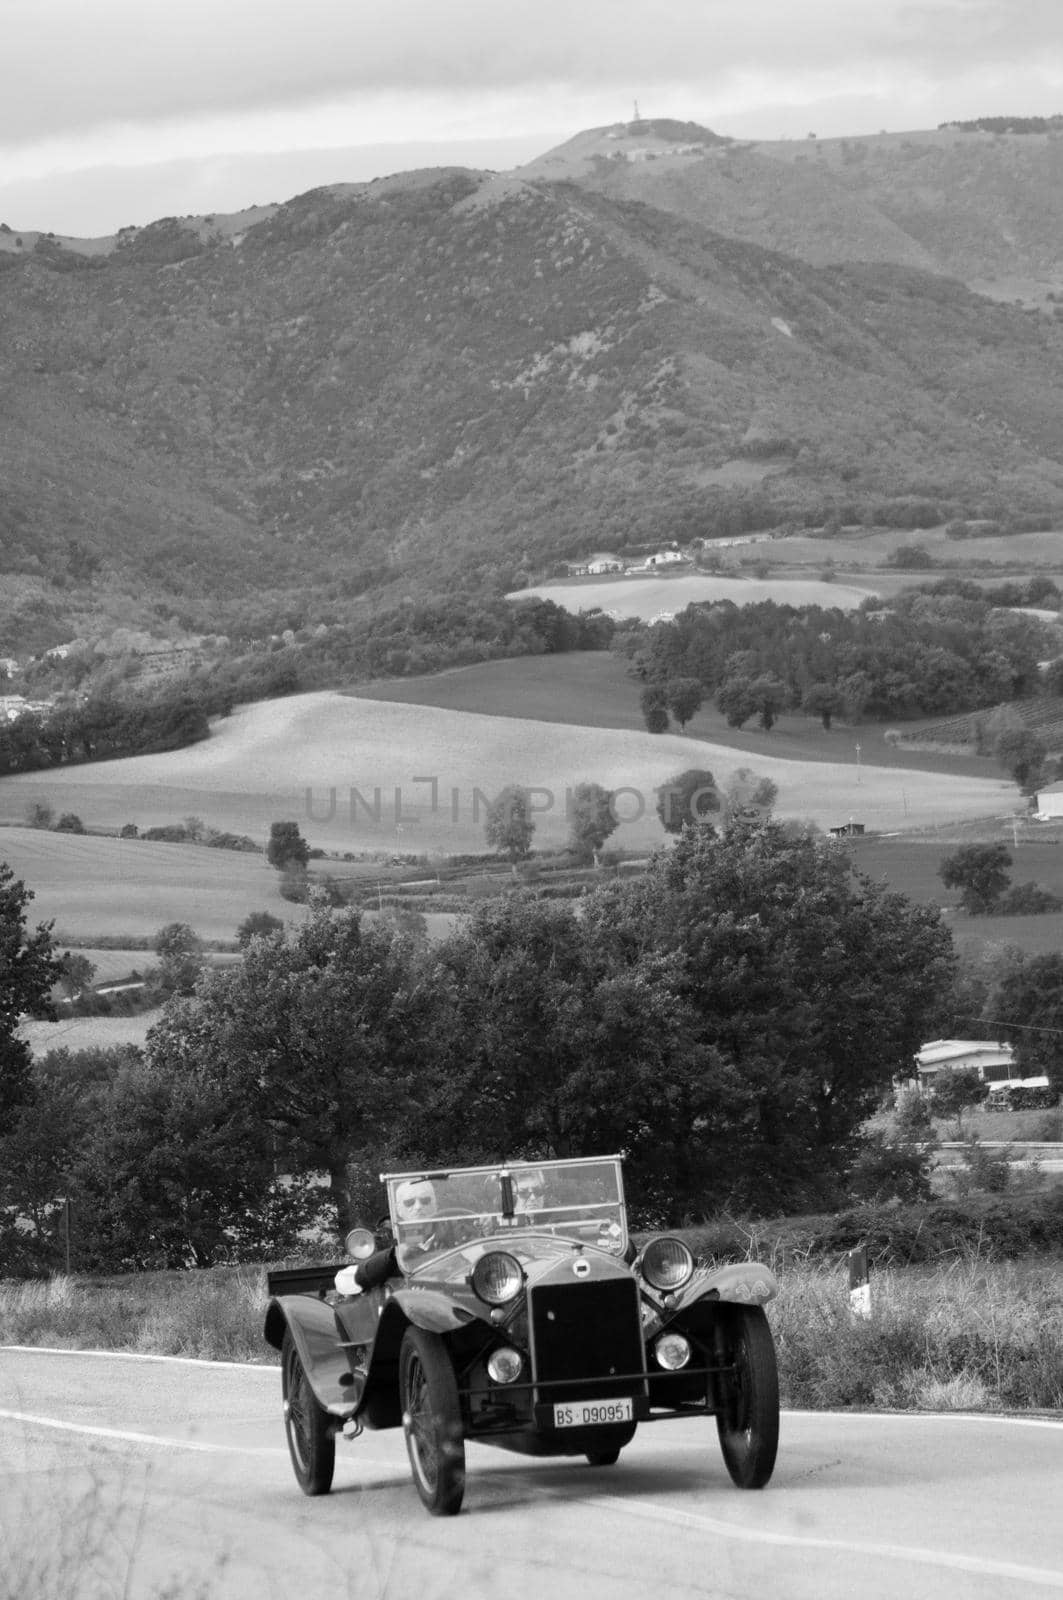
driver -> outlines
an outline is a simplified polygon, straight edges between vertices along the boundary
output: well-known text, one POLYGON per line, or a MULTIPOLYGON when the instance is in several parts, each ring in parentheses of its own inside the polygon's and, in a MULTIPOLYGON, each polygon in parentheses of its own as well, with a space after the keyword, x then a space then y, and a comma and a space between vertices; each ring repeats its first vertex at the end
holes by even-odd
POLYGON ((400 1182, 395 1193, 396 1211, 403 1235, 402 1244, 394 1243, 354 1266, 343 1268, 337 1275, 337 1287, 345 1294, 356 1294, 381 1285, 400 1272, 397 1250, 402 1249, 406 1257, 432 1249, 437 1242, 434 1221, 437 1210, 437 1199, 433 1184, 427 1178, 414 1178, 400 1182))

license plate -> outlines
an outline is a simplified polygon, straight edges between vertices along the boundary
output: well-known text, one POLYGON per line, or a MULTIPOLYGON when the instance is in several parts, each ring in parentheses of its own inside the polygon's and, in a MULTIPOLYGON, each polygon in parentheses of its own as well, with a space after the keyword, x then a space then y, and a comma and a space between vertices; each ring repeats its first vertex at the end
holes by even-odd
POLYGON ((554 1405, 554 1426, 558 1428, 577 1427, 627 1422, 633 1419, 632 1399, 627 1398, 605 1401, 576 1402, 554 1405))

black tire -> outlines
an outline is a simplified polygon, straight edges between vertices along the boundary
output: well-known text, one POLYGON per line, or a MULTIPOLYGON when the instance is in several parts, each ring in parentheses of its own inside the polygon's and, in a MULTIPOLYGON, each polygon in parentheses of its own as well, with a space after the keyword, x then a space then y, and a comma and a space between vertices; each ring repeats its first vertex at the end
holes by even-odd
POLYGON ((461 1508, 465 1485, 465 1448, 457 1384, 452 1364, 440 1336, 410 1327, 404 1336, 399 1359, 404 1432, 414 1482, 421 1500, 431 1514, 439 1516, 455 1515, 461 1508))
POLYGON ((608 1450, 586 1452, 586 1459, 591 1466, 598 1467, 607 1467, 616 1464, 620 1455, 619 1446, 608 1450))
POLYGON ((314 1496, 328 1493, 332 1484, 335 1459, 335 1432, 330 1418, 315 1397, 290 1330, 285 1330, 282 1348, 282 1388, 286 1437, 296 1479, 305 1495, 314 1496))
POLYGON ((779 1393, 774 1341, 766 1316, 760 1307, 729 1306, 722 1311, 718 1328, 717 1357, 734 1370, 719 1379, 718 1433, 724 1460, 733 1482, 742 1489, 762 1488, 771 1478, 777 1453, 779 1430, 779 1393))

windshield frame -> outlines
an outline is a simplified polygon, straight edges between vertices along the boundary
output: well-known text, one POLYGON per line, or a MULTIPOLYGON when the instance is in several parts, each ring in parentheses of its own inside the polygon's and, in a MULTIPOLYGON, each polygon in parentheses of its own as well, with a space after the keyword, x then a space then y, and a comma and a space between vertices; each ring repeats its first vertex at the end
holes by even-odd
POLYGON ((629 1239, 620 1155, 544 1160, 519 1160, 458 1167, 409 1169, 382 1173, 393 1237, 407 1266, 411 1257, 423 1258, 488 1239, 503 1243, 538 1233, 601 1248, 616 1256, 626 1255, 629 1239), (419 1208, 415 1217, 399 1214, 398 1191, 403 1186, 432 1185, 434 1208, 430 1213, 419 1208), (521 1185, 520 1179, 542 1177, 543 1203, 535 1212, 523 1208, 524 1192, 538 1190, 538 1184, 521 1185))

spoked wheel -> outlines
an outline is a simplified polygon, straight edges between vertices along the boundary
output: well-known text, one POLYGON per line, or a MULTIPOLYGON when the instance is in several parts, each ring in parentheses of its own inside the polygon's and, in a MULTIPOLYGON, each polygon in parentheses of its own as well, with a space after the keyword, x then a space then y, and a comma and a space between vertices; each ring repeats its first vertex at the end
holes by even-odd
POLYGON ((591 1466, 600 1467, 612 1466, 618 1461, 620 1454, 619 1446, 612 1449, 586 1452, 586 1459, 591 1466))
POLYGON ((773 1339, 766 1316, 759 1306, 729 1306, 721 1315, 717 1343, 717 1357, 734 1371, 720 1376, 717 1427, 723 1456, 731 1478, 737 1486, 750 1489, 763 1487, 771 1477, 777 1453, 779 1426, 779 1399, 777 1367, 773 1339))
POLYGON ((286 1436, 296 1478, 303 1492, 309 1496, 324 1495, 331 1488, 335 1458, 335 1436, 330 1419, 315 1397, 290 1331, 285 1331, 282 1349, 282 1387, 286 1436))
POLYGON ((405 1437, 415 1485, 422 1501, 432 1515, 455 1515, 461 1508, 465 1484, 465 1450, 457 1385, 451 1361, 440 1337, 411 1327, 404 1336, 400 1352, 400 1380, 405 1437))

